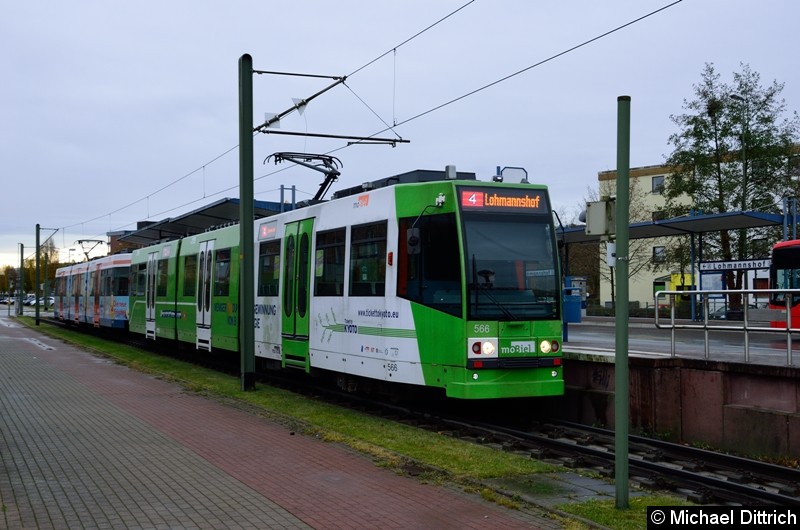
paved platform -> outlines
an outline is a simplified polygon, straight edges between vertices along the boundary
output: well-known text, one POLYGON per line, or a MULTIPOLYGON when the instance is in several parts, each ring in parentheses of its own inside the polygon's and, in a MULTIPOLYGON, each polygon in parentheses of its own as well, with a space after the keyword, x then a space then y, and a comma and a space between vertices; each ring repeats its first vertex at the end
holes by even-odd
POLYGON ((47 337, 17 323, 15 319, 0 316, 0 528, 261 528, 561 528, 560 523, 543 512, 507 509, 455 488, 426 484, 378 467, 366 457, 340 446, 293 433, 285 427, 233 407, 182 390, 180 386, 135 371, 47 337))

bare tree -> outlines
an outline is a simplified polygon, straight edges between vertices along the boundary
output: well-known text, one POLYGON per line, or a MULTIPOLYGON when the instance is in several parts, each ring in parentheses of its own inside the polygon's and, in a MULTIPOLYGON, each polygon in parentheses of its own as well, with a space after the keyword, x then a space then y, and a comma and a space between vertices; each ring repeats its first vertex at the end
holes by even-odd
MULTIPOLYGON (((662 265, 653 261, 651 251, 652 243, 641 239, 634 239, 629 242, 629 278, 633 279, 644 270, 652 270, 662 265)), ((646 203, 647 192, 643 187, 639 179, 630 179, 629 192, 629 215, 631 223, 651 220, 651 210, 646 203)), ((600 180, 599 191, 587 188, 587 202, 599 201, 601 197, 616 197, 616 179, 612 180, 600 180)), ((599 275, 601 279, 610 282, 612 306, 615 306, 615 277, 614 268, 606 264, 599 266, 599 275)), ((600 241, 599 256, 607 255, 609 241, 600 241)))

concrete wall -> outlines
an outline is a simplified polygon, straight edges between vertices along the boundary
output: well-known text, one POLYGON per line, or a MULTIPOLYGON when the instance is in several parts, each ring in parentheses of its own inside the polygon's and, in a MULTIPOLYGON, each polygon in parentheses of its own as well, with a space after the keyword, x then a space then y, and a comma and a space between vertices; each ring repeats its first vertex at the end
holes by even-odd
MULTIPOLYGON (((756 366, 739 363, 724 363, 691 359, 651 359, 638 357, 629 359, 630 433, 653 435, 667 440, 709 446, 742 454, 800 458, 800 367, 756 366)), ((563 418, 570 421, 610 428, 614 427, 615 366, 610 357, 572 354, 565 359, 566 392, 559 405, 563 418)))

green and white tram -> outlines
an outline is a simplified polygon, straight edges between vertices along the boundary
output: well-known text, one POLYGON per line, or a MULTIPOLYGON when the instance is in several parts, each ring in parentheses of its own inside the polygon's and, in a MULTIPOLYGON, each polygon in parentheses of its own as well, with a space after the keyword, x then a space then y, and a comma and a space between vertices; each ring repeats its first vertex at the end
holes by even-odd
MULTIPOLYGON (((562 329, 559 264, 554 224, 546 186, 476 181, 473 174, 459 173, 459 179, 407 183, 416 172, 378 181, 365 189, 340 192, 330 200, 255 221, 255 351, 262 364, 275 368, 332 373, 349 389, 364 379, 441 388, 449 398, 480 399, 561 395, 564 390, 561 357, 562 329)), ((131 330, 154 328, 154 336, 174 336, 199 348, 237 350, 238 280, 238 228, 232 227, 180 240, 176 249, 163 244, 134 252, 132 262, 140 287, 131 296, 131 330), (145 307, 153 304, 152 323, 148 325, 145 307), (148 294, 148 282, 153 281, 152 299, 148 294), (162 279, 175 285, 161 288, 162 279)))

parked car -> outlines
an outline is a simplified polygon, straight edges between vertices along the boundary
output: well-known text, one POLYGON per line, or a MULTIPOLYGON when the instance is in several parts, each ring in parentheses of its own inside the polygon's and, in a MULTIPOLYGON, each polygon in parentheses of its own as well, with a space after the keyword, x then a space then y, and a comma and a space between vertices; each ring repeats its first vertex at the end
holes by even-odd
POLYGON ((727 306, 721 306, 717 308, 709 311, 708 318, 710 320, 719 320, 726 319, 728 310, 727 306))
MULTIPOLYGON (((712 310, 709 310, 708 316, 709 320, 742 320, 743 312, 742 308, 734 309, 730 306, 723 305, 712 310)), ((757 304, 749 304, 748 307, 750 310, 759 308, 757 304)), ((763 307, 767 307, 765 303, 763 307)))

